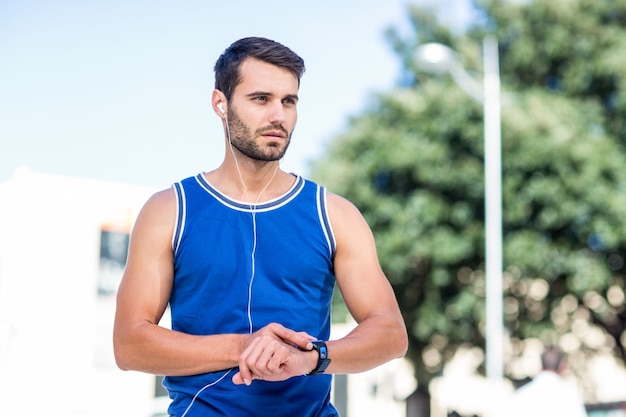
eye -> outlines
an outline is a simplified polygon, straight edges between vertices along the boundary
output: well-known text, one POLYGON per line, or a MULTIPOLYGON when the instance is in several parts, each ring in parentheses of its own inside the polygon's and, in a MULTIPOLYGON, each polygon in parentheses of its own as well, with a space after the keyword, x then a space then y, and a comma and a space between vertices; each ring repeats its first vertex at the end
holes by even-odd
POLYGON ((293 105, 297 104, 297 100, 291 97, 286 97, 288 98, 283 99, 283 103, 285 104, 289 104, 293 105))
POLYGON ((257 96, 253 98, 253 100, 258 101, 266 101, 268 100, 267 96, 257 96))

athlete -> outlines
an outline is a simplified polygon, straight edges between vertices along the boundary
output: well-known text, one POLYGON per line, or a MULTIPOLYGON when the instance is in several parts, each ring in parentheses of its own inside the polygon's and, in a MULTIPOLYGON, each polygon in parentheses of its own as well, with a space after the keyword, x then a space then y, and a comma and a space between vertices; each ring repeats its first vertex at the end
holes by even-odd
POLYGON ((296 122, 300 79, 305 69, 303 60, 288 48, 269 39, 243 38, 229 46, 215 63, 215 89, 212 94, 212 108, 224 125, 225 157, 218 168, 186 179, 152 196, 144 205, 133 228, 127 265, 118 291, 113 344, 118 367, 165 376, 164 383, 172 400, 169 409, 170 416, 338 416, 330 401, 331 374, 364 372, 406 353, 407 333, 394 293, 379 264, 372 233, 356 206, 303 177, 280 170, 280 161, 288 148, 296 122), (330 305, 336 284, 357 326, 345 337, 330 341, 330 305), (171 317, 171 330, 158 324, 169 305, 171 317))

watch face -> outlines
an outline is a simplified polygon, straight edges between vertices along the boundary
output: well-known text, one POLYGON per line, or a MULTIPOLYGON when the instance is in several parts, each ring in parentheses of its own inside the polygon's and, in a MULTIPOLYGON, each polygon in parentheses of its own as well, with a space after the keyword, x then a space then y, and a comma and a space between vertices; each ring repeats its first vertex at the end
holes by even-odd
POLYGON ((320 346, 319 347, 319 353, 320 359, 326 359, 328 355, 327 354, 327 348, 325 344, 320 346))

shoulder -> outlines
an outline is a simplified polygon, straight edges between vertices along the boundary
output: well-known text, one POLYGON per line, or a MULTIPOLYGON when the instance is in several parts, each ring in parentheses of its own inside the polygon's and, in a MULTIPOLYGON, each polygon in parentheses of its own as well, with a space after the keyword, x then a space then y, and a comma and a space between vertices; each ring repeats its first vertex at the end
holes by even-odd
POLYGON ((146 202, 143 209, 150 210, 165 210, 171 207, 175 207, 176 201, 176 197, 174 187, 169 187, 153 194, 146 202))
POLYGON ((148 199, 142 208, 137 219, 137 226, 146 225, 151 227, 158 225, 168 225, 172 224, 176 211, 176 196, 173 187, 171 187, 155 193, 148 199))
POLYGON ((368 224, 359 209, 350 201, 346 198, 327 191, 327 203, 328 215, 336 238, 338 250, 347 246, 351 246, 355 245, 359 246, 364 245, 369 245, 373 240, 373 234, 368 224))
POLYGON ((328 191, 327 190, 326 195, 327 203, 331 216, 338 217, 342 218, 342 220, 346 220, 353 217, 358 218, 362 217, 361 213, 357 207, 350 201, 346 198, 328 191))

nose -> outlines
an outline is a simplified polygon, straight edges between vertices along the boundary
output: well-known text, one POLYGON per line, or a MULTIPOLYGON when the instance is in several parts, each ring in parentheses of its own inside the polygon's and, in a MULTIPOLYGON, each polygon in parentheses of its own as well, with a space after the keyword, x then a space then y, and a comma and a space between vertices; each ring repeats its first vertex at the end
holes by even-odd
POLYGON ((269 120, 268 121, 273 124, 277 123, 282 124, 286 121, 286 111, 281 101, 277 101, 274 103, 270 107, 269 114, 268 116, 269 120))

